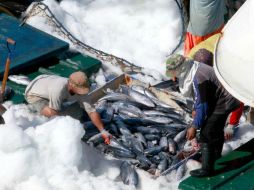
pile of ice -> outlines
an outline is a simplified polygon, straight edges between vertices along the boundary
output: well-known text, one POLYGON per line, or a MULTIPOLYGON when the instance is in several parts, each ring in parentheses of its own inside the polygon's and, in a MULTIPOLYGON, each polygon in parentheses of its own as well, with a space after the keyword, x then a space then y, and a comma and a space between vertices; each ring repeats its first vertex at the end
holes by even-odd
MULTIPOLYGON (((93 148, 86 145, 80 140, 85 132, 80 122, 67 116, 57 117, 50 119, 35 114, 30 111, 25 104, 11 106, 4 115, 6 123, 0 127, 0 189, 27 190, 54 190, 58 189, 65 190, 79 190, 83 189, 96 190, 105 187, 116 190, 121 189, 128 189, 130 188, 117 179, 120 172, 119 169, 120 161, 107 159, 93 148)), ((139 182, 138 189, 146 190, 165 189, 176 189, 178 184, 176 173, 174 171, 169 175, 155 179, 147 172, 137 169, 139 176, 139 182)), ((229 150, 234 149, 252 138, 254 133, 254 127, 245 123, 240 126, 236 136, 232 141, 227 142, 224 148, 224 153, 229 150)), ((186 178, 189 174, 188 171, 201 166, 196 161, 189 161, 187 164, 188 170, 186 174, 182 179, 186 178)))
MULTIPOLYGON (((175 0, 151 0, 147 1, 117 0, 113 1, 109 0, 63 0, 60 4, 51 0, 45 0, 44 2, 50 9, 67 30, 77 38, 86 44, 103 51, 125 59, 137 65, 150 69, 150 73, 157 75, 161 72, 164 76, 165 70, 165 63, 166 56, 170 54, 179 42, 182 32, 182 23, 179 9, 176 4, 175 0)), ((61 38, 56 31, 45 18, 38 15, 28 19, 28 23, 48 33, 61 38)))
MULTIPOLYGON (((0 189, 25 190, 54 190, 58 189, 65 190, 79 190, 84 189, 93 190, 97 190, 103 187, 116 190, 125 189, 130 188, 118 180, 120 161, 114 160, 109 160, 105 158, 93 148, 82 143, 81 138, 85 132, 80 122, 67 116, 57 117, 50 119, 35 114, 30 111, 25 104, 11 106, 4 115, 6 123, 0 127, 0 189)), ((155 179, 145 171, 138 170, 139 178, 139 183, 138 188, 146 190, 165 189, 176 189, 176 186, 179 182, 175 180, 175 174, 155 179)))

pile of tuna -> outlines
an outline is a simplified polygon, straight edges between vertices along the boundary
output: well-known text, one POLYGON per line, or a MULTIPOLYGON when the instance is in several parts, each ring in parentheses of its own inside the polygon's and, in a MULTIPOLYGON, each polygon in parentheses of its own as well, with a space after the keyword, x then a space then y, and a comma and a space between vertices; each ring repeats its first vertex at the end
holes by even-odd
MULTIPOLYGON (((136 166, 158 176, 166 170, 170 168, 177 169, 176 165, 180 161, 178 158, 177 153, 182 150, 191 147, 186 144, 186 134, 187 120, 185 122, 186 112, 181 112, 164 103, 160 100, 150 91, 142 86, 135 85, 131 87, 125 86, 121 86, 117 92, 109 92, 102 98, 98 102, 96 108, 101 116, 106 128, 113 136, 109 145, 105 144, 101 136, 95 126, 93 126, 92 122, 85 122, 84 129, 85 127, 86 133, 82 140, 95 147, 105 154, 110 154, 114 157, 125 161, 121 167, 121 175, 125 184, 130 184, 137 185, 138 181, 136 172, 133 166, 136 166), (126 177, 125 173, 125 171, 132 176, 126 177)), ((182 100, 181 106, 187 107, 182 100)))

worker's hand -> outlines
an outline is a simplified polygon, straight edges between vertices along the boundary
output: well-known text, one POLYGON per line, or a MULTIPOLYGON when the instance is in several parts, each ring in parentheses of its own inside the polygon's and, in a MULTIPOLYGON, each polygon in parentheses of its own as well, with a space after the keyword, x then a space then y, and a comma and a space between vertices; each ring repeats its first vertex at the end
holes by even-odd
POLYGON ((194 120, 196 113, 196 111, 194 109, 192 112, 192 117, 194 120))
POLYGON ((196 137, 196 130, 198 130, 194 127, 192 126, 187 129, 186 138, 187 140, 191 140, 196 137))
POLYGON ((225 140, 229 140, 234 136, 235 132, 235 130, 236 126, 234 125, 228 124, 224 129, 224 136, 225 140))
POLYGON ((200 150, 200 145, 197 140, 197 138, 193 138, 191 141, 191 145, 193 149, 193 150, 197 151, 200 150))
POLYGON ((110 144, 110 140, 112 137, 112 135, 104 129, 100 132, 102 136, 102 138, 103 138, 105 143, 108 144, 110 144))

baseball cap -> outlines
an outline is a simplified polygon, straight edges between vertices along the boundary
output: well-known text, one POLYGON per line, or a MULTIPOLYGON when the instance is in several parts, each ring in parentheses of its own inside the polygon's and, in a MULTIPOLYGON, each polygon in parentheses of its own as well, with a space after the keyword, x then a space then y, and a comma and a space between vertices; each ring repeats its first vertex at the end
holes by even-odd
POLYGON ((85 73, 81 71, 79 71, 72 73, 69 77, 69 85, 73 86, 72 87, 72 91, 73 89, 74 93, 82 95, 85 94, 87 94, 89 90, 89 84, 88 79, 85 73))

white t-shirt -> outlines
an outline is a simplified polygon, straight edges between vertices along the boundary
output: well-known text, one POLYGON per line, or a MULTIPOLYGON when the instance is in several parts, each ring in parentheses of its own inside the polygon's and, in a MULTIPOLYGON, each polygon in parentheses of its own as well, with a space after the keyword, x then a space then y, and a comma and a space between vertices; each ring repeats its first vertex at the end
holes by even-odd
POLYGON ((87 113, 94 112, 95 108, 89 102, 88 96, 84 95, 75 95, 71 96, 67 88, 68 80, 67 78, 55 75, 41 75, 37 77, 27 86, 27 87, 25 91, 25 97, 28 103, 34 103, 40 100, 44 99, 49 101, 49 107, 55 110, 60 111, 62 106, 62 103, 66 101, 78 101, 82 107, 86 110, 87 113))

